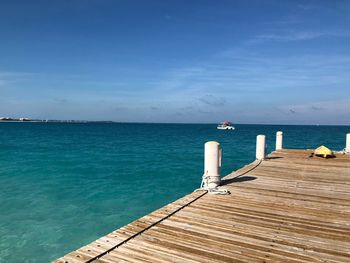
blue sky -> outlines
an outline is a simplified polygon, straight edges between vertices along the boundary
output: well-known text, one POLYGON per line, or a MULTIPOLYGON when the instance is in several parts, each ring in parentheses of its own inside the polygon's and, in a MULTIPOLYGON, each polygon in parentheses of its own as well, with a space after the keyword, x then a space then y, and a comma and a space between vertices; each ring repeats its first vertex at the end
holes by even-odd
POLYGON ((95 0, 25 1, 0 1, 0 116, 58 119, 106 120, 136 122, 162 122, 211 123, 229 119, 236 123, 325 124, 350 124, 350 1, 203 1, 171 1, 95 0))

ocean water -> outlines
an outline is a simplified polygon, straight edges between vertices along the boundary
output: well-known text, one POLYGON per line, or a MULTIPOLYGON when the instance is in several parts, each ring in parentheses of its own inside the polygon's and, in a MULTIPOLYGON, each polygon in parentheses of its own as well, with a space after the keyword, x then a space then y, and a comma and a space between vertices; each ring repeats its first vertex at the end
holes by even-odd
POLYGON ((339 151, 345 147, 345 134, 350 132, 350 127, 340 126, 293 126, 271 125, 236 125, 236 131, 217 131, 215 125, 203 124, 125 124, 103 123, 71 124, 65 123, 0 123, 0 262, 48 262, 92 241, 196 189, 200 184, 203 171, 203 144, 210 140, 216 140, 221 143, 223 150, 223 161, 222 176, 254 160, 256 134, 266 134, 268 152, 273 151, 275 140, 275 132, 281 129, 284 133, 284 148, 314 148, 322 144, 339 151))

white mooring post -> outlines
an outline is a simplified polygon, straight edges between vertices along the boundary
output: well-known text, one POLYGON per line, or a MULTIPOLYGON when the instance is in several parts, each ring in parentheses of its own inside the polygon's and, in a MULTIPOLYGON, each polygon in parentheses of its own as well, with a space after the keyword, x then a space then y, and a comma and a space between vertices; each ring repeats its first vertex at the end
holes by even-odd
POLYGON ((265 159, 265 151, 266 145, 265 141, 266 141, 265 135, 259 135, 257 136, 256 147, 256 158, 257 160, 261 160, 265 159))
POLYGON ((350 153, 350 134, 349 132, 346 136, 346 146, 345 151, 346 153, 350 153))
POLYGON ((207 189, 213 189, 220 185, 221 179, 220 179, 221 157, 221 150, 220 145, 218 142, 214 141, 210 141, 206 143, 205 144, 204 169, 204 172, 202 186, 203 187, 207 189))
POLYGON ((281 131, 277 131, 276 136, 276 150, 281 150, 283 146, 283 132, 281 131))

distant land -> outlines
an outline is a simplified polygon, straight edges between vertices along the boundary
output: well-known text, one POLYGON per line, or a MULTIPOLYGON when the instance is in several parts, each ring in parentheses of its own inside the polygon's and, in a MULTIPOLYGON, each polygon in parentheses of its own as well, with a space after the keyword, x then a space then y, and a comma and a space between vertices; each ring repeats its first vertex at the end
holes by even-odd
MULTIPOLYGON (((100 120, 67 120, 45 119, 35 119, 20 117, 22 118, 6 117, 0 117, 0 123, 6 123, 19 122, 23 123, 26 122, 30 122, 35 123, 33 122, 48 123, 116 123, 149 124, 204 124, 217 125, 218 121, 217 123, 212 122, 200 123, 193 123, 171 122, 139 122, 135 121, 129 122, 122 121, 100 120)), ((290 124, 292 123, 287 124, 279 123, 246 123, 238 122, 234 124, 241 125, 269 125, 276 126, 274 125, 293 126, 350 126, 349 124, 311 124, 299 123, 290 124)))
POLYGON ((4 117, 0 117, 0 122, 46 122, 65 123, 113 123, 113 121, 95 121, 77 120, 56 120, 44 119, 46 120, 40 119, 21 118, 4 117))

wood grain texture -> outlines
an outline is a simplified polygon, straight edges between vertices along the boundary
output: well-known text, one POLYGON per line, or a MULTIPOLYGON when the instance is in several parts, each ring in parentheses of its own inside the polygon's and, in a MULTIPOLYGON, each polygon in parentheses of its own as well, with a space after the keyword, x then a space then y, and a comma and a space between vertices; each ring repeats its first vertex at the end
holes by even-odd
POLYGON ((337 154, 335 158, 325 159, 311 156, 312 150, 280 150, 270 154, 263 162, 256 161, 230 174, 223 179, 223 186, 231 191, 231 195, 211 195, 203 191, 194 192, 119 229, 55 261, 55 263, 70 263, 93 262, 107 263, 118 262, 278 262, 350 262, 350 155, 337 154))

